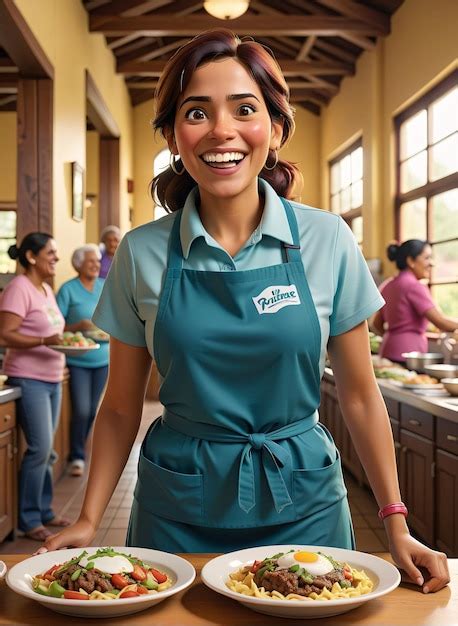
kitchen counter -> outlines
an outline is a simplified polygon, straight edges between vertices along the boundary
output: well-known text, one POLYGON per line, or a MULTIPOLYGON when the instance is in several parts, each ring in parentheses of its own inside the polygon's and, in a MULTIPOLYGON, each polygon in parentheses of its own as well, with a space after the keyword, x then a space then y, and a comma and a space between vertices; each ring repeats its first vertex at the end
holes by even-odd
POLYGON ((6 385, 0 387, 0 404, 3 404, 13 400, 15 400, 21 397, 21 391, 19 387, 13 387, 6 385))
MULTIPOLYGON (((436 416, 444 418, 453 422, 458 423, 458 397, 448 396, 430 396, 419 394, 391 383, 386 379, 377 379, 378 384, 383 396, 385 396, 397 401, 405 403, 432 414, 436 416)), ((323 379, 334 383, 333 371, 329 368, 325 368, 323 379)))
MULTIPOLYGON (((131 624, 162 626, 208 626, 212 625, 249 626, 277 626, 281 624, 292 626, 320 624, 319 626, 355 625, 400 626, 410 625, 421 626, 440 626, 458 624, 458 559, 450 559, 451 584, 439 592, 425 595, 409 585, 401 586, 389 594, 342 615, 310 621, 272 617, 251 610, 230 599, 220 595, 205 587, 200 578, 200 572, 204 564, 215 555, 203 554, 183 554, 182 556, 192 563, 197 571, 196 579, 191 587, 153 607, 137 614, 107 620, 80 618, 60 615, 51 611, 34 601, 14 593, 6 585, 5 581, 0 581, 0 625, 30 624, 48 626, 67 624, 131 624)), ((3 555, 3 559, 9 567, 25 559, 28 555, 3 555)), ((390 560, 389 554, 378 554, 383 558, 390 560)))

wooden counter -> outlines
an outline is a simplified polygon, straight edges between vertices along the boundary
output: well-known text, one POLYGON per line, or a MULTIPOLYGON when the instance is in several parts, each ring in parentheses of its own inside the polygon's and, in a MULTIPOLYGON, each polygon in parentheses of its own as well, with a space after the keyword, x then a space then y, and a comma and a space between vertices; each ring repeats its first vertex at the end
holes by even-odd
MULTIPOLYGON (((458 560, 448 560, 452 578, 450 585, 437 593, 425 595, 410 586, 401 586, 383 598, 377 599, 347 613, 334 617, 310 621, 272 617, 255 612, 205 587, 200 578, 200 569, 213 555, 200 555, 187 554, 182 556, 191 562, 197 570, 196 580, 190 588, 155 606, 140 613, 108 620, 73 618, 54 613, 36 602, 16 594, 7 587, 5 581, 0 581, 0 626, 24 624, 51 626, 65 624, 135 624, 161 626, 204 626, 215 625, 246 626, 276 626, 280 624, 295 626, 306 624, 324 626, 352 624, 387 626, 413 625, 418 626, 441 626, 458 624, 458 560)), ((4 555, 3 559, 9 567, 25 559, 29 555, 4 555)), ((383 558, 389 559, 388 554, 378 554, 383 558)))

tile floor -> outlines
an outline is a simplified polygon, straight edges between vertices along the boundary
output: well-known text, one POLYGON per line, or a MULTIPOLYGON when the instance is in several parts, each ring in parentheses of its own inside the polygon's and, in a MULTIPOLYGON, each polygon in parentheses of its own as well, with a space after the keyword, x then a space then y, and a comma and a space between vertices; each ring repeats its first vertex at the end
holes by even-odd
MULTIPOLYGON (((161 413, 161 406, 155 402, 146 402, 141 425, 136 442, 117 487, 106 510, 92 545, 120 545, 124 544, 135 483, 137 461, 141 442, 151 421, 161 413)), ((369 491, 358 486, 351 476, 347 475, 346 480, 356 537, 357 549, 367 552, 387 551, 387 545, 382 523, 377 516, 377 506, 373 497, 369 491)), ((78 515, 83 498, 85 485, 85 477, 77 478, 65 475, 55 487, 54 507, 57 514, 63 514, 73 519, 78 515)), ((23 537, 17 536, 16 540, 0 543, 0 554, 23 553, 32 553, 39 547, 39 543, 23 537)))

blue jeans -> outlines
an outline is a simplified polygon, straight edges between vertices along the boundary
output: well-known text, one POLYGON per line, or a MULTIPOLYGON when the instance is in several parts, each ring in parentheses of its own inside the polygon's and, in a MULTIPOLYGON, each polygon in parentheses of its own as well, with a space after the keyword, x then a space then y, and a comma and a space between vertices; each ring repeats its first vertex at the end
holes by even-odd
POLYGON ((94 420, 101 395, 106 382, 108 371, 108 366, 93 368, 69 366, 70 376, 70 389, 72 406, 71 433, 71 443, 70 460, 85 460, 85 447, 86 441, 94 420))
POLYGON ((58 424, 61 402, 61 383, 53 383, 33 379, 14 377, 9 377, 8 384, 20 387, 22 395, 17 402, 18 421, 24 433, 27 444, 27 449, 23 457, 19 473, 19 513, 18 526, 20 530, 25 531, 33 529, 49 522, 54 516, 51 506, 53 486, 52 479, 52 466, 57 457, 53 447, 54 435, 58 424))

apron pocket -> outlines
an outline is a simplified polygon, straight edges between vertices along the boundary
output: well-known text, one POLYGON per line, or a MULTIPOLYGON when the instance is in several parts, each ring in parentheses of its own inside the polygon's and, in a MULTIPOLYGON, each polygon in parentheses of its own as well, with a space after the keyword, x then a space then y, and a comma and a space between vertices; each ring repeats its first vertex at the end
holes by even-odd
POLYGON ((201 474, 186 474, 173 471, 162 467, 148 459, 141 452, 138 467, 138 478, 134 495, 142 508, 158 516, 186 523, 201 524, 203 517, 203 478, 201 474))
POLYGON ((297 517, 307 517, 325 508, 334 504, 344 498, 347 493, 345 486, 343 477, 339 452, 337 451, 336 459, 329 465, 322 468, 314 469, 305 469, 293 470, 293 500, 297 517))

